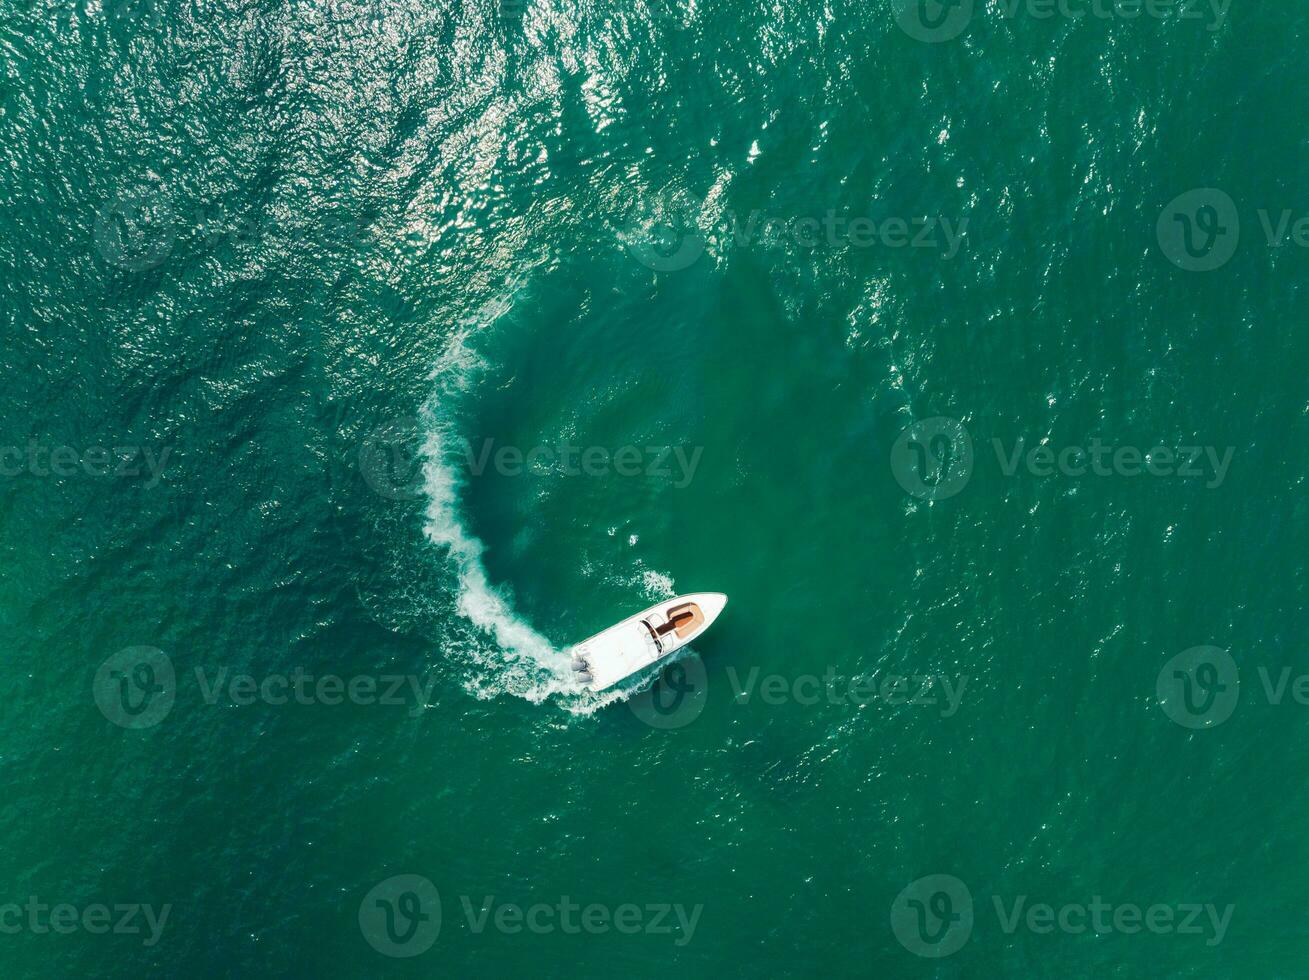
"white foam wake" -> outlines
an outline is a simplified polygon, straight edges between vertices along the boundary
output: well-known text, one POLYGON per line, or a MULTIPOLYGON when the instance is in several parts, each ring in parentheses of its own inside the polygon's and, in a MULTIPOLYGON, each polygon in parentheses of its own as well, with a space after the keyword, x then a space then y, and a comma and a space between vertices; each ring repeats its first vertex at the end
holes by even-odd
POLYGON ((491 584, 483 563, 484 544, 466 529, 459 501, 463 483, 458 459, 463 451, 455 427, 461 402, 484 366, 467 346, 468 331, 457 336, 432 373, 437 390, 422 412, 425 432, 423 473, 427 501, 425 535, 434 543, 448 550, 457 580, 456 612, 494 641, 495 650, 474 650, 471 657, 481 669, 481 676, 470 679, 468 686, 477 695, 487 697, 510 692, 536 702, 573 687, 566 654, 560 651, 515 612, 508 600, 491 584))
MULTIPOLYGON (((424 531, 430 541, 448 551, 456 579, 456 612, 492 644, 478 643, 464 651, 475 669, 464 685, 474 696, 489 698, 506 693, 539 703, 555 695, 570 713, 587 715, 616 700, 625 700, 642 688, 648 679, 632 678, 628 683, 598 694, 579 687, 573 677, 568 653, 557 648, 526 621, 488 577, 483 560, 486 545, 467 529, 461 501, 468 445, 458 426, 465 400, 473 395, 488 366, 469 345, 477 327, 470 323, 455 337, 433 370, 434 394, 422 410, 424 487, 427 498, 424 531)), ((674 596, 674 581, 665 574, 640 568, 629 584, 652 599, 674 596)))

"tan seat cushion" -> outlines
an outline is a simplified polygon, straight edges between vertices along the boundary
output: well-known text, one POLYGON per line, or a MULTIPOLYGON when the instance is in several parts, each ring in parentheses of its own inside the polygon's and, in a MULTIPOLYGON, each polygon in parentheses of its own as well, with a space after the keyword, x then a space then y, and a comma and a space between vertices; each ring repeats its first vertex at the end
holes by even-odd
POLYGON ((701 626, 704 622, 704 615, 696 603, 686 603, 669 609, 667 613, 669 621, 676 624, 676 631, 679 638, 684 639, 701 626))

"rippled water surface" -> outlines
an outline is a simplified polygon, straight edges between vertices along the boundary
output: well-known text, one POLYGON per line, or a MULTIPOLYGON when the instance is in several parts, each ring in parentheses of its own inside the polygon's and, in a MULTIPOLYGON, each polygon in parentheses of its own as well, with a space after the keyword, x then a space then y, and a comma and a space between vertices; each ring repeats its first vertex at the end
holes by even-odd
POLYGON ((1309 16, 1291 6, 1122 4, 563 2, 8 0, 0 10, 0 398, 0 624, 5 628, 0 967, 5 976, 395 976, 1288 977, 1301 975, 1305 789, 1306 462, 1309 168, 1301 86, 1309 16), (567 647, 661 598, 691 591, 725 591, 730 605, 685 659, 599 695, 576 689, 567 647))

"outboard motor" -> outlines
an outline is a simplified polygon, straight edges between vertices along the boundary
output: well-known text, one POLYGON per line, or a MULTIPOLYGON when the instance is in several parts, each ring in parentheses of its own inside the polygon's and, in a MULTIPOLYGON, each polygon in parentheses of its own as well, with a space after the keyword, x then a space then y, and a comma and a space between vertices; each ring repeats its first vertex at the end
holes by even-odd
POLYGON ((585 659, 578 655, 573 655, 571 662, 571 667, 575 674, 575 679, 582 683, 590 683, 593 679, 589 665, 585 659))

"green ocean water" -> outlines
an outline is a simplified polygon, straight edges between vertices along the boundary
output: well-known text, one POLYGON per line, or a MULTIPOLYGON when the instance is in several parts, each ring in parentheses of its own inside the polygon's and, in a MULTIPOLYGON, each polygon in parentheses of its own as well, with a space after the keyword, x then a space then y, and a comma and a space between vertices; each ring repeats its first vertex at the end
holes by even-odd
POLYGON ((1305 975, 1308 663, 1305 659, 1309 184, 1302 74, 1309 14, 1289 6, 908 3, 258 2, 0 0, 0 367, 0 621, 4 646, 0 884, 0 972, 7 977, 721 976, 1283 978, 1305 975), (686 659, 599 697, 573 687, 566 648, 664 596, 725 591, 731 603, 686 659))

